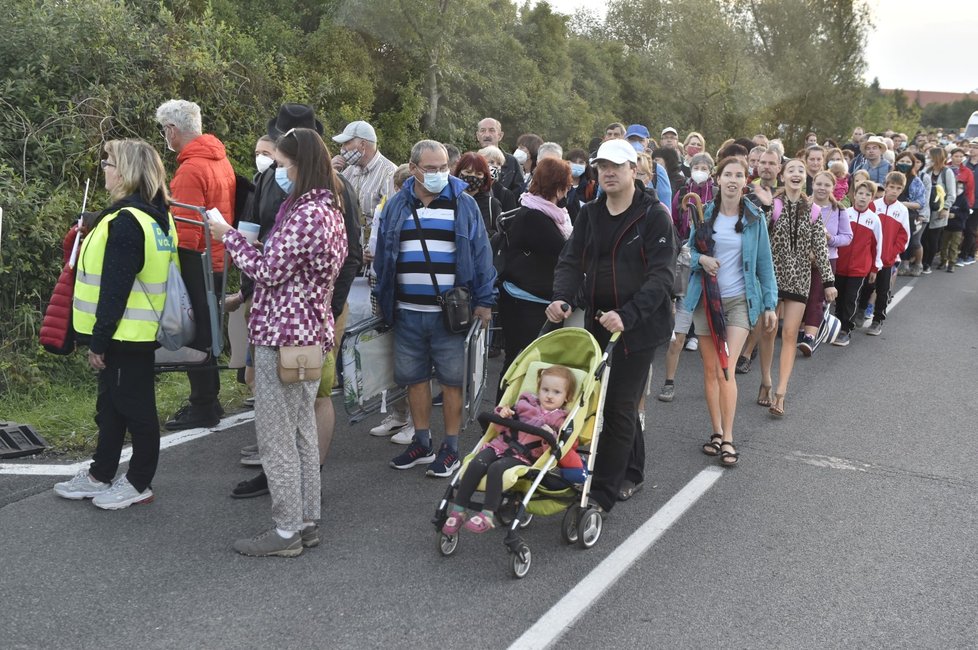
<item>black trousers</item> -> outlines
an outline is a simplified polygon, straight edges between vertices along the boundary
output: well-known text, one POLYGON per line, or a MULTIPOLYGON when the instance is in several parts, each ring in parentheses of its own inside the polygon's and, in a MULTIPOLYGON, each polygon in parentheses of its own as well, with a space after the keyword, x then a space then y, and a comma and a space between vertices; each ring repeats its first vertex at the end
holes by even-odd
POLYGON ((851 332, 854 327, 854 318, 858 297, 865 281, 865 277, 837 276, 835 285, 838 291, 836 302, 836 315, 841 324, 841 330, 846 333, 851 332))
MULTIPOLYGON (((522 350, 536 339, 546 321, 545 312, 547 305, 518 299, 511 296, 502 288, 499 297, 499 314, 501 326, 504 334, 504 362, 501 376, 505 374, 513 360, 517 357, 522 350)), ((498 389, 496 398, 497 404, 502 395, 502 390, 498 389)))
POLYGON ((863 312, 868 306, 870 297, 875 289, 876 294, 873 318, 873 322, 880 322, 885 321, 892 275, 892 266, 884 266, 877 274, 875 283, 868 282, 868 277, 861 290, 859 296, 858 309, 863 312))
POLYGON ((937 228, 927 228, 923 234, 921 240, 923 251, 923 258, 922 262, 925 267, 930 267, 934 259, 938 252, 944 227, 937 228))
POLYGON ((471 502, 471 498, 484 475, 486 479, 486 488, 483 509, 494 512, 499 508, 501 502, 502 488, 502 475, 506 470, 519 465, 526 465, 520 460, 511 456, 497 457, 496 449, 486 448, 479 452, 470 462, 460 480, 455 502, 459 505, 471 509, 477 509, 478 505, 471 502))
POLYGON ((106 368, 99 372, 95 422, 99 428, 97 445, 89 471, 93 478, 103 482, 112 482, 118 468, 127 429, 132 441, 132 456, 126 476, 130 483, 140 492, 149 487, 157 469, 160 445, 160 432, 155 397, 154 351, 150 350, 132 352, 110 349, 105 356, 106 368))
MULTIPOLYGON (((190 394, 188 400, 194 409, 203 410, 213 409, 217 406, 220 389, 220 377, 216 359, 212 359, 203 367, 187 372, 188 379, 190 384, 190 394)), ((214 272, 213 275, 215 291, 217 295, 217 300, 223 300, 224 272, 214 272)), ((207 326, 207 319, 199 319, 200 326, 207 326)))
MULTIPOLYGON (((644 437, 638 417, 638 408, 654 356, 655 348, 649 348, 626 353, 625 345, 619 340, 611 357, 612 364, 605 399, 603 428, 600 434, 590 495, 606 512, 614 507, 623 480, 628 479, 636 483, 643 482, 646 454, 644 437)), ((593 333, 602 347, 607 344, 610 334, 602 329, 593 333)))
POLYGON ((973 210, 967 219, 962 242, 959 253, 959 257, 972 257, 975 255, 976 241, 976 233, 978 233, 978 210, 973 210))

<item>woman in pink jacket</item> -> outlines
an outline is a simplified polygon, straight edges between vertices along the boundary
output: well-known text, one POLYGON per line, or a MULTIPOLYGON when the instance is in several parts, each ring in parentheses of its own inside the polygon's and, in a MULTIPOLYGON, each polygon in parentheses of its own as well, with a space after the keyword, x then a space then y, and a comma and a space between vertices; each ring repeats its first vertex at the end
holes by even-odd
POLYGON ((255 291, 249 319, 249 340, 255 347, 255 419, 259 450, 271 493, 274 527, 255 537, 234 542, 236 552, 254 556, 297 556, 306 548, 317 545, 321 495, 319 456, 314 406, 319 380, 283 384, 278 375, 279 347, 320 345, 325 352, 333 348, 333 318, 330 305, 334 284, 348 250, 343 216, 329 187, 338 187, 327 148, 317 132, 311 129, 292 129, 278 139, 276 154, 276 181, 287 194, 261 250, 249 244, 243 235, 218 218, 209 221, 212 234, 222 240, 236 266, 255 281, 255 291))

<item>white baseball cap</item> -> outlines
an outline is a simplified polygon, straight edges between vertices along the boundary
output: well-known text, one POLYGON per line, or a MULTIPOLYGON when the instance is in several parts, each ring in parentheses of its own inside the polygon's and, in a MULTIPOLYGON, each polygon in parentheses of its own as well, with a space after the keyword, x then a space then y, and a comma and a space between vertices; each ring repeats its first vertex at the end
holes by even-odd
POLYGON ((592 162, 596 162, 602 160, 606 160, 616 164, 622 164, 626 162, 637 163, 637 153, 631 143, 623 139, 613 139, 604 142, 600 145, 592 162))
POLYGON ((332 137, 332 140, 341 144, 345 143, 355 138, 360 138, 376 144, 377 138, 374 128, 367 121, 355 121, 346 125, 342 133, 332 137))

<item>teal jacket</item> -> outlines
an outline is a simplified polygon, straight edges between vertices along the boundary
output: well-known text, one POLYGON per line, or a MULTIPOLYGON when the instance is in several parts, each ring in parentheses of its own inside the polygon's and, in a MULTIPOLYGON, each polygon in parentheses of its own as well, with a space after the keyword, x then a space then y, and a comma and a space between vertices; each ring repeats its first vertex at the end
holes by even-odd
MULTIPOLYGON (((752 328, 763 311, 775 310, 778 300, 778 294, 766 218, 754 204, 746 198, 743 198, 745 216, 742 241, 742 252, 749 321, 752 328)), ((691 253, 691 276, 685 299, 685 306, 692 313, 699 304, 703 291, 702 277, 704 272, 699 262, 701 255, 695 248, 695 234, 696 228, 695 223, 691 228, 689 242, 691 253)), ((712 219, 715 203, 710 201, 705 207, 704 212, 705 221, 709 223, 712 219)))

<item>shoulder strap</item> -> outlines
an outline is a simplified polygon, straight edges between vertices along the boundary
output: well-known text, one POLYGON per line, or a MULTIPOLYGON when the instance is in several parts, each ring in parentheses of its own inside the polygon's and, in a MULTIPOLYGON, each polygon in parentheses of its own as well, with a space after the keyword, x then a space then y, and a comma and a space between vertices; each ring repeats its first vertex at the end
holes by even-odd
POLYGON ((784 205, 783 201, 779 198, 773 198, 773 210, 771 220, 771 224, 775 223, 780 217, 783 210, 784 205))
POLYGON ((420 220, 412 199, 408 199, 411 201, 411 210, 418 234, 418 238, 420 242, 435 292, 436 298, 440 298, 441 292, 433 268, 429 252, 423 232, 420 220))

